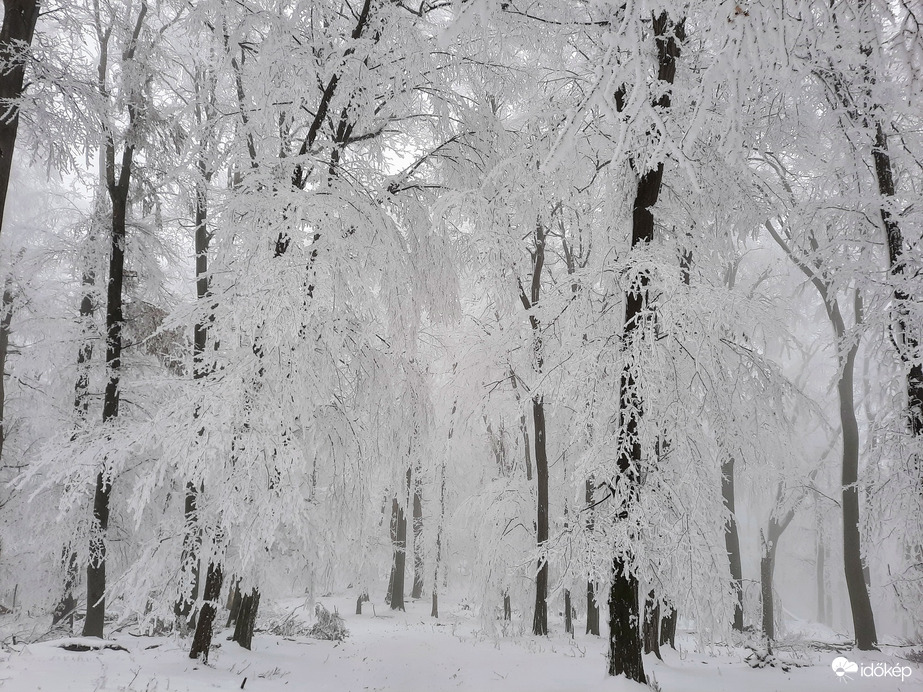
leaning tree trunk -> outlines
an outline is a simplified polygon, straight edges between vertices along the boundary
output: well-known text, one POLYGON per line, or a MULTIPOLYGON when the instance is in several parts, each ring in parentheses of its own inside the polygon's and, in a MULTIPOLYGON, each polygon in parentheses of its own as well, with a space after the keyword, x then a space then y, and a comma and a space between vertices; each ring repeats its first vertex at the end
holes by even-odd
MULTIPOLYGON (((863 571, 860 528, 859 492, 858 488, 859 432, 855 411, 853 385, 855 359, 859 344, 857 338, 841 359, 842 369, 837 384, 840 407, 840 419, 843 439, 842 486, 844 567, 857 645, 860 650, 876 650, 877 636, 873 613, 863 571)), ((841 347, 848 336, 837 305, 835 301, 831 304, 830 313, 841 347)))
POLYGON ((0 100, 3 104, 4 117, 0 119, 0 229, 2 229, 3 219, 11 174, 13 155, 18 132, 19 116, 19 105, 11 105, 22 96, 24 85, 24 73, 25 61, 24 56, 18 55, 21 47, 31 47, 34 31, 40 8, 38 0, 4 0, 4 14, 2 26, 0 30, 0 60, 12 67, 0 72, 0 100))
POLYGON ((742 568, 738 530, 735 511, 735 494, 734 471, 735 461, 733 457, 729 457, 722 465, 722 494, 724 505, 727 515, 725 526, 725 543, 729 562, 731 581, 735 596, 734 613, 732 627, 739 632, 743 632, 743 609, 742 568))
POLYGON ((206 574, 204 600, 198 619, 189 658, 196 659, 201 654, 204 662, 207 662, 214 630, 214 621, 217 611, 217 607, 221 591, 223 579, 221 564, 210 563, 206 574))
MULTIPOLYGON (((623 675, 643 685, 647 682, 643 667, 638 581, 631 568, 629 553, 623 552, 613 558, 609 599, 609 675, 623 675)), ((642 451, 638 428, 643 414, 643 401, 631 366, 625 366, 620 379, 620 411, 619 422, 622 451, 618 459, 619 483, 628 490, 626 501, 631 503, 637 500, 638 485, 637 470, 642 464, 642 451)), ((651 208, 656 204, 661 189, 664 167, 662 161, 654 169, 646 171, 640 177, 633 206, 632 231, 632 250, 647 246, 653 241, 654 223, 651 208)), ((673 84, 681 41, 685 38, 684 19, 674 24, 663 11, 652 23, 658 55, 658 80, 665 86, 673 84)), ((627 293, 623 337, 626 344, 643 337, 649 278, 648 272, 641 272, 627 293)), ((666 89, 653 104, 662 109, 669 109, 671 101, 670 89, 666 89)), ((624 101, 624 86, 616 94, 617 105, 621 108, 624 101)), ((620 516, 627 517, 628 507, 621 509, 620 516)))

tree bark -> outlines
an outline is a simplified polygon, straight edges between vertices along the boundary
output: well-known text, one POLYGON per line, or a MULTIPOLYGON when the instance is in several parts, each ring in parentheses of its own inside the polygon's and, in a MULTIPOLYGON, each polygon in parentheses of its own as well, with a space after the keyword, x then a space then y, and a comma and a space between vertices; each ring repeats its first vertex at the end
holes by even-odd
POLYGON ((590 634, 600 636, 599 621, 599 609, 596 600, 596 589, 594 583, 588 580, 587 585, 586 597, 587 601, 587 611, 586 634, 590 634))
POLYGON ((648 595, 645 602, 643 631, 644 651, 645 654, 654 653, 658 659, 662 660, 660 649, 660 634, 659 629, 661 621, 660 610, 660 602, 655 598, 655 594, 652 590, 648 595))
MULTIPOLYGON (((860 650, 876 650, 877 636, 873 613, 863 571, 860 529, 859 493, 858 488, 859 433, 854 404, 853 384, 855 359, 859 343, 857 339, 848 349, 842 362, 842 371, 837 384, 840 406, 840 416, 843 439, 842 482, 844 567, 857 645, 860 650)), ((841 343, 846 338, 845 327, 835 302, 833 308, 834 325, 841 343)))
POLYGON ((4 105, 3 110, 10 108, 9 113, 0 120, 0 229, 2 229, 19 121, 19 105, 7 106, 22 96, 24 85, 24 74, 25 60, 21 58, 11 59, 20 51, 16 44, 21 44, 27 47, 31 46, 35 27, 40 8, 38 0, 4 0, 4 14, 2 26, 0 30, 0 59, 13 66, 0 74, 0 99, 4 105))
MULTIPOLYGON (((545 549, 549 534, 548 460, 547 459, 544 402, 542 395, 533 395, 532 401, 535 453, 535 473, 537 482, 536 515, 536 542, 539 550, 545 549)), ((535 245, 532 254, 532 271, 530 291, 528 296, 520 281, 520 299, 527 312, 533 336, 533 349, 536 372, 541 373, 543 369, 541 326, 537 316, 533 311, 541 298, 541 282, 545 252, 545 229, 540 220, 536 225, 534 237, 535 245)), ((547 615, 547 599, 548 565, 545 556, 539 558, 536 577, 536 591, 533 624, 533 634, 543 636, 548 634, 547 615)))
POLYGON ((629 679, 643 684, 647 684, 643 667, 642 650, 639 621, 639 585, 636 577, 625 569, 622 560, 616 556, 613 560, 612 582, 609 595, 609 652, 608 675, 624 675, 629 679))
POLYGON ((392 610, 405 610, 404 597, 405 564, 407 525, 405 514, 397 498, 393 498, 392 503, 391 533, 393 552, 393 558, 388 597, 388 602, 392 610))
POLYGON ((214 621, 217 611, 217 606, 222 586, 223 578, 221 564, 210 563, 206 575, 204 595, 204 601, 198 619, 189 656, 193 659, 197 659, 201 653, 204 662, 207 662, 214 630, 214 621))
POLYGON ((235 630, 232 640, 237 642, 241 646, 246 649, 250 650, 260 599, 260 592, 254 587, 250 593, 242 597, 240 610, 236 621, 235 630))
MULTIPOLYGON (((600 636, 599 621, 599 610, 596 598, 596 587, 592 580, 588 579, 586 585, 586 634, 600 636)), ((587 479, 585 483, 585 502, 587 508, 592 508, 594 500, 594 484, 592 479, 587 479)), ((592 509, 587 509, 587 532, 592 533, 595 523, 595 517, 592 509)))
POLYGON ((229 616, 225 626, 229 628, 232 624, 236 624, 240 612, 242 601, 242 595, 240 589, 240 578, 234 581, 234 587, 229 590, 229 601, 228 606, 229 612, 229 616))
POLYGON ((762 553, 760 563, 761 608, 762 616, 762 630, 771 651, 771 645, 775 638, 774 625, 773 580, 775 549, 774 543, 766 541, 763 531, 760 532, 762 553))
POLYGON ((675 635, 678 617, 677 611, 671 606, 669 610, 662 618, 660 625, 660 637, 659 642, 660 646, 667 644, 675 650, 675 635))
MULTIPOLYGON (((110 136, 105 145, 105 177, 111 204, 111 242, 106 300, 106 362, 108 377, 103 399, 103 420, 104 424, 118 417, 119 411, 122 344, 123 296, 127 214, 129 189, 135 146, 127 143, 123 148, 120 171, 116 172, 114 142, 110 136)), ((110 509, 111 479, 105 467, 97 475, 94 494, 93 519, 90 536, 90 552, 87 570, 87 609, 82 636, 102 637, 104 628, 106 577, 106 539, 110 509)), ((133 59, 136 38, 140 31, 147 9, 146 3, 142 0, 134 34, 123 55, 123 62, 128 63, 133 59)), ((137 116, 135 104, 128 103, 128 131, 132 134, 137 116)), ((100 62, 100 76, 105 77, 106 62, 100 62)))
MULTIPOLYGON (((544 548, 549 537, 548 494, 548 466, 545 442, 545 422, 543 401, 536 397, 533 401, 533 416, 535 431, 535 454, 537 486, 537 543, 540 549, 544 548)), ((548 563, 546 559, 540 557, 536 579, 536 594, 533 627, 533 635, 548 635, 547 614, 548 563)))
POLYGON ((743 609, 742 568, 739 538, 736 520, 735 507, 735 494, 734 473, 735 459, 729 456, 722 466, 722 495, 725 509, 728 515, 725 525, 725 535, 726 551, 728 555, 732 587, 735 595, 734 613, 732 627, 739 632, 743 632, 743 609))
MULTIPOLYGON (((642 659, 641 622, 637 579, 631 571, 627 552, 613 557, 609 605, 609 675, 625 675, 630 679, 646 685, 642 659)), ((632 368, 626 365, 620 380, 620 452, 618 460, 619 482, 627 491, 626 502, 636 501, 638 489, 637 469, 642 466, 642 451, 639 436, 639 426, 643 411, 643 400, 638 390, 632 368)), ((640 175, 633 207, 631 247, 634 251, 653 242, 654 221, 651 209, 658 201, 665 166, 661 163, 640 175)), ((685 39, 684 19, 674 24, 665 11, 652 21, 658 60, 658 79, 664 86, 673 84, 681 41, 685 39)), ((651 277, 643 271, 627 293, 623 334, 623 342, 630 345, 636 334, 643 334, 642 324, 646 318, 647 288, 651 277)), ((667 110, 671 104, 671 91, 666 88, 653 104, 667 110)), ((617 105, 624 100, 624 86, 616 95, 617 105)), ((626 506, 619 515, 625 517, 628 511, 626 506)))

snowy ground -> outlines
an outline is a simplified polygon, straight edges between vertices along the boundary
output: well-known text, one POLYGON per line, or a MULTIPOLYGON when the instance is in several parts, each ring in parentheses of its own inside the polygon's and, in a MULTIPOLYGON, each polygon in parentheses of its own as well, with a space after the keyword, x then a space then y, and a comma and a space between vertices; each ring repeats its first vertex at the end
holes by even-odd
MULTIPOLYGON (((309 690, 315 692, 393 690, 403 692, 475 691, 522 692, 627 692, 648 689, 605 675, 604 640, 579 634, 572 640, 560 634, 539 640, 529 636, 496 638, 480 634, 478 619, 469 611, 457 607, 438 621, 429 617, 429 602, 408 603, 407 613, 394 613, 380 605, 365 604, 363 616, 354 615, 355 597, 320 599, 329 608, 336 607, 345 619, 350 637, 339 643, 303 637, 283 637, 257 632, 252 651, 243 650, 222 631, 215 640, 219 645, 207 665, 188 659, 188 641, 173 637, 137 637, 126 631, 115 634, 109 642, 125 649, 77 652, 62 649, 63 640, 11 645, 11 630, 24 624, 10 622, 11 615, 0 616, 6 644, 0 655, 0 690, 12 692, 117 691, 172 692, 309 690)), ((831 692, 835 690, 899 692, 923 689, 923 668, 902 658, 909 649, 886 648, 881 652, 820 652, 801 647, 796 651, 779 652, 780 658, 800 664, 786 672, 776 668, 752 669, 743 660, 747 650, 724 647, 697 653, 691 637, 681 636, 677 651, 666 649, 664 663, 649 656, 645 663, 663 692, 831 692), (862 676, 862 667, 877 663, 912 671, 908 678, 862 676), (861 670, 839 679, 830 664, 839 654, 858 664, 861 670)), ((295 610, 298 601, 278 607, 276 613, 295 610)), ((99 645, 99 640, 69 640, 99 645)))

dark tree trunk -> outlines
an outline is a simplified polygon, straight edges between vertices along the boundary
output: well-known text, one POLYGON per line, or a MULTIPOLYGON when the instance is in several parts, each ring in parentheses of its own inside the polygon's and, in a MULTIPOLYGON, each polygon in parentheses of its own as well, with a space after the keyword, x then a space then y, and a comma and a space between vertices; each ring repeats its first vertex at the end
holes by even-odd
MULTIPOLYGON (((599 610, 596 598, 596 589, 595 584, 588 579, 586 587, 586 609, 587 613, 586 626, 586 633, 598 636, 600 635, 599 622, 599 610)), ((592 479, 588 479, 585 484, 585 502, 587 508, 592 508, 594 500, 594 484, 592 479)), ((595 523, 595 516, 592 509, 587 509, 587 529, 588 533, 592 533, 595 523)))
POLYGON ((403 508, 395 497, 392 501, 392 511, 391 532, 393 551, 393 559, 390 583, 389 585, 388 602, 392 610, 405 610, 404 597, 405 566, 406 548, 407 523, 403 508))
POLYGON ((662 646, 667 644, 675 650, 675 637, 678 615, 676 609, 671 607, 667 613, 662 617, 660 625, 660 633, 659 644, 662 646))
POLYGON ((731 582, 735 595, 734 613, 732 627, 739 632, 743 632, 743 610, 742 567, 738 532, 736 520, 735 507, 734 458, 729 456, 722 466, 722 493, 725 509, 728 514, 725 526, 725 541, 730 567, 731 582))
POLYGON ((55 608, 52 615, 52 626, 56 625, 66 619, 72 633, 74 624, 74 618, 77 602, 73 594, 78 575, 78 568, 76 554, 70 547, 65 547, 62 556, 62 563, 65 575, 62 596, 55 608))
POLYGON ((593 581, 588 581, 586 594, 587 602, 587 612, 586 633, 598 636, 600 635, 599 622, 599 609, 596 600, 596 589, 593 581))
MULTIPOLYGON (((128 152, 127 163, 123 163, 119 185, 109 188, 112 199, 112 236, 107 293, 107 338, 106 361, 109 376, 104 394, 103 411, 103 421, 107 422, 117 417, 119 410, 123 312, 122 307, 122 292, 124 280, 124 256, 128 184, 131 156, 128 152)), ((90 540, 90 555, 87 571, 87 612, 82 636, 103 637, 105 610, 106 568, 106 538, 110 508, 111 479, 101 470, 97 475, 93 507, 93 523, 90 540)))
POLYGON ((762 530, 761 533, 762 553, 760 563, 760 578, 762 613, 762 630, 770 647, 775 638, 774 625, 773 581, 775 549, 772 544, 767 545, 762 530))
POLYGON ((616 557, 613 561, 612 583, 609 596, 609 651, 608 674, 613 676, 622 675, 642 684, 648 684, 643 668, 642 649, 639 622, 639 585, 635 576, 624 569, 620 558, 616 557))
MULTIPOLYGON (((106 185, 111 203, 111 226, 109 268, 106 297, 106 362, 108 377, 103 400, 103 424, 119 417, 122 340, 124 272, 126 239, 126 223, 129 189, 133 162, 134 144, 126 144, 122 153, 120 170, 116 171, 114 142, 111 138, 106 142, 104 165, 106 185)), ((87 609, 82 636, 102 637, 104 628, 106 577, 106 539, 110 509, 111 478, 102 469, 97 475, 94 494, 93 523, 90 533, 90 546, 87 570, 87 609)), ((132 133, 137 116, 136 104, 128 103, 128 131, 132 133)), ((139 35, 147 9, 147 4, 142 1, 136 23, 134 35, 139 35)), ((133 61, 135 46, 133 38, 123 53, 123 64, 133 61)), ((99 71, 103 90, 107 64, 101 61, 99 71)))
POLYGON ((423 520, 421 491, 418 483, 415 480, 413 492, 413 544, 414 578, 411 596, 412 599, 418 599, 422 597, 423 591, 423 574, 424 566, 423 543, 423 520))
POLYGON ((431 617, 435 618, 439 618, 438 601, 438 594, 436 589, 434 585, 432 596, 431 617))
POLYGON ((0 98, 3 104, 4 117, 0 121, 0 230, 2 225, 10 179, 15 143, 17 138, 19 119, 19 109, 16 105, 6 114, 9 103, 20 98, 23 92, 25 59, 12 57, 18 52, 12 45, 19 42, 31 47, 35 25, 39 14, 39 2, 35 0, 4 0, 4 14, 2 26, 0 30, 0 60, 13 66, 0 73, 0 98))
MULTIPOLYGON (((538 491, 537 504, 537 543, 540 549, 544 548, 549 536, 548 500, 548 467, 545 443, 545 423, 543 402, 539 399, 533 399, 533 413, 535 432, 535 462, 538 491)), ((533 625, 533 635, 548 635, 547 615, 548 562, 542 557, 538 564, 538 572, 536 578, 536 595, 533 625)))
POLYGON ((232 640, 237 642, 241 646, 246 649, 250 650, 260 599, 260 593, 255 587, 251 593, 243 596, 235 627, 235 631, 232 640))
POLYGON ((362 615, 362 603, 370 601, 369 596, 367 592, 364 592, 357 597, 356 608, 355 615, 362 615))
POLYGON ((503 617, 504 621, 510 621, 512 612, 511 607, 511 598, 507 590, 503 595, 503 617))
MULTIPOLYGON (((866 35, 859 48, 864 57, 863 74, 870 113, 863 114, 851 100, 849 89, 840 76, 834 83, 837 94, 847 107, 845 111, 852 121, 863 124, 873 139, 872 155, 879 194, 883 198, 878 210, 885 233, 890 273, 894 281, 892 293, 896 317, 892 330, 893 342, 907 370, 907 425, 913 438, 923 436, 923 364, 916 355, 920 345, 919 330, 914 327, 910 309, 919 290, 919 282, 908 291, 904 284, 908 276, 904 253, 903 232, 898 218, 892 213, 896 192, 887 136, 883 124, 888 116, 882 107, 873 101, 873 89, 876 79, 873 69, 873 46, 877 39, 874 28, 869 22, 870 13, 868 0, 860 0, 860 21, 866 24, 860 28, 866 35)), ((923 484, 923 473, 919 481, 923 484)))
POLYGON ((659 629, 661 621, 660 612, 660 603, 656 600, 654 592, 652 590, 645 601, 643 634, 644 650, 644 654, 654 653, 658 659, 662 659, 659 647, 660 643, 660 634, 659 629))
POLYGON ((564 594, 564 620, 565 632, 573 637, 574 633, 573 618, 573 609, 571 599, 571 594, 569 589, 565 589, 564 594))
POLYGON ((229 612, 229 616, 225 626, 229 627, 237 622, 242 604, 242 595, 240 589, 240 579, 237 579, 234 583, 234 587, 229 590, 229 601, 228 606, 229 612))
MULTIPOLYGON (((214 623, 223 580, 222 565, 210 563, 206 575, 204 595, 204 601, 198 619, 189 656, 194 660, 201 654, 204 662, 207 662, 214 630, 214 623)), ((245 648, 249 648, 249 641, 245 648)))
MULTIPOLYGON (((863 564, 861 550, 859 498, 858 485, 859 432, 855 412, 853 394, 853 373, 858 341, 846 353, 837 386, 840 403, 840 416, 843 439, 842 488, 844 557, 845 575, 852 613, 857 645, 860 650, 876 650, 877 637, 873 614, 863 572, 863 564)), ((842 333, 841 339, 846 337, 845 328, 836 330, 842 333)))
MULTIPOLYGON (((535 467, 537 483, 537 499, 536 540, 539 550, 545 549, 549 534, 548 464, 546 446, 546 428, 543 396, 537 395, 532 398, 533 421, 535 441, 535 467)), ((536 226, 534 239, 535 243, 530 291, 528 295, 520 282, 520 298, 524 308, 529 313, 529 320, 533 335, 533 348, 536 372, 541 373, 543 368, 542 339, 539 320, 532 310, 536 307, 541 297, 541 278, 544 264, 545 244, 545 229, 540 221, 536 226)), ((535 605, 533 623, 533 634, 542 636, 548 634, 547 617, 547 599, 548 565, 544 556, 539 559, 537 567, 535 605)))
MULTIPOLYGON (((208 254, 210 239, 207 226, 208 211, 206 186, 212 177, 206 161, 204 149, 201 148, 197 163, 199 178, 196 183, 196 192, 194 216, 195 230, 194 234, 197 301, 207 314, 194 324, 193 341, 193 377, 197 380, 207 377, 209 370, 205 357, 210 319, 207 302, 210 298, 208 268, 208 254)), ((176 615, 190 627, 196 627, 193 606, 198 597, 200 576, 199 551, 201 544, 201 531, 198 525, 197 505, 200 489, 195 483, 187 482, 184 506, 185 532, 181 568, 183 572, 189 572, 191 584, 189 596, 180 598, 175 607, 176 615)), ((211 118, 211 109, 207 106, 203 109, 201 105, 200 83, 204 78, 199 70, 196 82, 197 102, 196 113, 199 124, 211 118)), ((192 416, 197 419, 200 413, 197 409, 192 416)))
MULTIPOLYGON (((613 560, 611 584, 609 598, 609 675, 625 675, 630 679, 646 685, 642 656, 641 625, 637 580, 625 555, 617 555, 613 560)), ((618 459, 620 484, 627 489, 627 502, 636 501, 638 480, 636 470, 642 467, 642 451, 639 436, 639 426, 643 411, 643 399, 637 388, 633 369, 626 365, 620 380, 620 434, 622 451, 618 459)), ((632 230, 632 249, 650 245, 654 234, 654 221, 651 209, 657 202, 661 188, 664 169, 663 162, 640 175, 633 207, 632 230)), ((673 84, 681 41, 685 39, 684 19, 673 25, 665 11, 652 21, 658 59, 658 80, 665 86, 673 84)), ((637 334, 643 336, 649 274, 643 271, 627 293, 623 337, 624 343, 631 345, 637 334)), ((671 91, 666 88, 653 104, 667 110, 671 103, 671 91)), ((620 110, 624 100, 624 86, 615 96, 620 110)), ((621 517, 627 515, 627 507, 620 512, 621 517)))
MULTIPOLYGON (((95 285, 95 272, 92 268, 86 267, 82 276, 83 295, 80 307, 82 341, 77 353, 77 378, 75 384, 74 407, 79 424, 85 422, 88 412, 89 367, 93 351, 93 341, 89 334, 90 325, 95 309, 93 298, 93 292, 95 285)), ((69 617, 71 630, 73 630, 74 611, 78 602, 73 594, 78 582, 78 566, 73 545, 69 543, 64 547, 62 564, 65 570, 65 575, 61 600, 56 606, 53 612, 53 624, 57 624, 63 617, 69 617)), ((92 245, 94 239, 91 235, 89 240, 92 245)), ((85 257, 85 262, 91 261, 85 257)))

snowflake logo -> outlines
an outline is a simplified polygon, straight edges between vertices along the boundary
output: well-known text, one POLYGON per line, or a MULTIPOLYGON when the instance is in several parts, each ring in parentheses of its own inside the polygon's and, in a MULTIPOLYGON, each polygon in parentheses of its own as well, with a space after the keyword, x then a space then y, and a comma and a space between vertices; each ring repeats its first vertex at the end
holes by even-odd
POLYGON ((832 669, 839 678, 849 679, 848 673, 854 673, 858 672, 859 668, 858 664, 850 661, 844 657, 837 657, 832 661, 831 666, 832 669))

